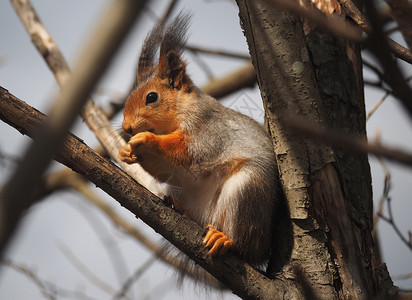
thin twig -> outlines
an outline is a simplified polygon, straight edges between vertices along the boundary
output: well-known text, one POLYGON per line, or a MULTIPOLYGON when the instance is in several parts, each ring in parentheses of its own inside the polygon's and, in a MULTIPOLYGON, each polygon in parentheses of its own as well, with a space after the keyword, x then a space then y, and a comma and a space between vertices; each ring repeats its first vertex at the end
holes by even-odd
POLYGON ((412 48, 412 26, 411 22, 412 12, 412 6, 409 0, 385 0, 391 8, 391 14, 398 24, 401 32, 404 38, 410 49, 412 48))
POLYGON ((380 218, 380 215, 382 215, 383 211, 384 204, 388 196, 391 189, 391 174, 386 164, 382 158, 378 156, 379 163, 380 163, 383 169, 385 175, 384 180, 384 187, 383 192, 379 201, 377 211, 373 219, 373 223, 372 236, 376 236, 377 224, 380 218))
MULTIPOLYGON (((368 19, 366 17, 357 7, 351 0, 339 0, 340 3, 349 17, 353 20, 369 35, 371 34, 373 30, 370 24, 368 19)), ((398 43, 389 38, 386 38, 388 44, 391 51, 396 57, 401 59, 407 62, 412 64, 412 51, 402 46, 398 43)))
POLYGON ((392 276, 392 279, 395 280, 406 280, 412 278, 412 273, 406 273, 408 274, 398 275, 392 276))
POLYGON ((224 50, 208 49, 201 47, 187 45, 185 48, 190 51, 193 52, 205 54, 220 56, 245 60, 250 60, 250 55, 236 53, 224 50))
POLYGON ((9 259, 2 259, 0 262, 4 265, 5 265, 23 274, 32 280, 34 284, 38 287, 40 291, 44 296, 46 298, 50 300, 56 300, 56 297, 50 291, 50 290, 46 284, 38 276, 35 272, 26 266, 16 263, 9 259))
POLYGON ((127 293, 131 286, 143 275, 145 271, 147 271, 152 264, 157 261, 158 257, 155 255, 151 257, 148 260, 134 272, 123 285, 117 294, 113 299, 121 299, 126 296, 127 293))
POLYGON ((84 264, 76 256, 70 249, 69 247, 62 242, 59 242, 57 245, 58 247, 64 255, 81 274, 97 287, 103 291, 111 295, 117 295, 117 290, 101 279, 84 264))
MULTIPOLYGON (((108 231, 105 225, 99 217, 90 209, 84 209, 84 207, 80 207, 74 202, 70 201, 67 203, 76 207, 78 212, 83 215, 84 219, 88 222, 90 227, 95 231, 95 234, 100 242, 103 248, 106 252, 112 267, 117 278, 118 283, 122 283, 124 279, 128 276, 129 271, 127 262, 117 242, 113 237, 108 231)), ((85 179, 83 185, 90 184, 85 179)), ((69 171, 74 172, 66 168, 62 171, 69 171)), ((70 180, 71 176, 69 178, 65 178, 64 181, 70 180)))
POLYGON ((405 79, 399 67, 392 57, 387 39, 383 32, 382 27, 383 25, 381 19, 379 18, 375 4, 372 0, 365 0, 364 2, 371 24, 372 31, 369 35, 368 45, 368 49, 375 55, 385 72, 384 81, 388 83, 392 90, 393 95, 400 100, 410 117, 412 119, 412 90, 405 79))
POLYGON ((391 189, 391 177, 388 169, 380 158, 381 165, 383 166, 385 173, 384 190, 381 199, 380 198, 378 209, 375 217, 374 218, 374 231, 376 231, 376 226, 378 219, 382 219, 388 223, 392 226, 394 230, 401 240, 403 242, 412 250, 412 241, 409 235, 409 239, 405 238, 401 232, 399 228, 395 222, 392 211, 392 202, 389 193, 391 189), (383 205, 386 200, 387 204, 388 214, 387 218, 383 213, 383 205))
POLYGON ((364 66, 368 68, 375 73, 375 75, 379 78, 380 82, 384 81, 385 76, 380 69, 373 64, 364 59, 363 59, 362 63, 364 66))
POLYGON ((197 52, 192 52, 193 60, 202 70, 206 75, 209 81, 213 80, 214 76, 212 71, 208 65, 204 61, 197 52))
POLYGON ((68 290, 61 287, 59 287, 55 284, 43 279, 38 276, 34 270, 20 263, 15 262, 9 259, 1 259, 0 263, 13 269, 28 277, 34 284, 38 286, 42 294, 48 299, 59 299, 59 296, 66 298, 67 297, 76 299, 93 300, 97 300, 84 294, 77 291, 68 290))
POLYGON ((388 216, 384 216, 383 214, 378 214, 379 217, 391 225, 395 232, 404 244, 412 251, 412 241, 407 239, 402 233, 396 223, 393 215, 391 202, 392 203, 391 197, 387 197, 386 199, 388 214, 388 216))
POLYGON ((384 96, 379 100, 369 112, 367 115, 366 120, 367 122, 369 119, 372 115, 377 110, 390 94, 390 92, 388 91, 386 91, 384 96))

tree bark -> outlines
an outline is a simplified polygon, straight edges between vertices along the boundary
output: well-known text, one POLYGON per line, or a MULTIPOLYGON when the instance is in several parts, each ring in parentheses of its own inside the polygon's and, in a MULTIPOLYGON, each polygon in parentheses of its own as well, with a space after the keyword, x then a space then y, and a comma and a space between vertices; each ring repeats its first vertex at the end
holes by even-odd
MULTIPOLYGON (((257 75, 277 159, 284 192, 288 202, 293 232, 293 247, 288 260, 281 256, 283 269, 278 268, 271 274, 274 281, 286 279, 284 294, 287 299, 298 299, 303 297, 302 290, 295 282, 294 266, 298 265, 317 299, 356 299, 372 297, 382 292, 379 274, 387 274, 385 268, 380 266, 375 252, 371 234, 372 226, 372 198, 370 173, 367 155, 354 156, 343 152, 328 145, 315 143, 309 139, 298 135, 287 125, 291 118, 302 117, 321 127, 334 128, 366 139, 363 87, 359 50, 355 47, 323 33, 311 32, 306 41, 300 18, 275 7, 267 1, 253 1, 237 0, 241 20, 257 75)), ((280 259, 275 256, 271 260, 280 259)))

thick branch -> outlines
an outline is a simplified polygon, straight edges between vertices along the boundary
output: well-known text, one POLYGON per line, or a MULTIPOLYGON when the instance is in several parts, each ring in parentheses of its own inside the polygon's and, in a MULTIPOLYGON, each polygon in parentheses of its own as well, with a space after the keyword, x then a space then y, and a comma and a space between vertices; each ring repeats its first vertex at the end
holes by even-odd
MULTIPOLYGON (((136 182, 129 176, 109 161, 100 156, 73 135, 68 135, 61 149, 54 158, 84 176, 114 198, 123 206, 142 220, 190 257, 198 264, 231 289, 235 293, 244 299, 273 299, 273 295, 278 295, 281 290, 282 282, 275 283, 229 252, 225 257, 214 259, 207 256, 207 252, 202 243, 203 229, 183 215, 179 214, 171 208, 164 205, 162 201, 136 182)), ((44 115, 29 106, 0 87, 0 118, 24 134, 31 136, 42 124, 46 120, 44 115)))

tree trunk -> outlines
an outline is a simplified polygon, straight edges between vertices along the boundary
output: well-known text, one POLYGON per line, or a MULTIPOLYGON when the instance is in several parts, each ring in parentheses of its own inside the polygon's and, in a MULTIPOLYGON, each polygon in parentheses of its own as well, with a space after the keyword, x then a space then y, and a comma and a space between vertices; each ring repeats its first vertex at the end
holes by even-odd
POLYGON ((283 252, 274 254, 272 265, 277 266, 270 272, 275 281, 280 280, 285 284, 284 298, 293 299, 302 298, 302 290, 296 282, 296 265, 302 271, 303 277, 316 297, 320 299, 356 299, 370 297, 382 292, 379 275, 387 270, 379 265, 371 234, 372 226, 372 202, 371 179, 367 155, 357 156, 345 153, 325 144, 318 144, 293 132, 288 125, 299 116, 319 126, 336 129, 343 133, 350 133, 366 138, 364 100, 360 53, 358 47, 315 30, 305 37, 300 19, 263 1, 253 1, 237 0, 241 19, 256 72, 277 157, 280 174, 290 213, 293 236, 292 248, 288 256, 283 252))

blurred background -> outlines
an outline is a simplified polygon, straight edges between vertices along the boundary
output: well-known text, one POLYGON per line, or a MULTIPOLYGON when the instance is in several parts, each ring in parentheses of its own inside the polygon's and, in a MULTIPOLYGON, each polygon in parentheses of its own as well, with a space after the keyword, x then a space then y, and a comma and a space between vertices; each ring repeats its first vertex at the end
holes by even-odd
MULTIPOLYGON (((72 191, 63 191, 53 194, 28 210, 17 234, 6 256, 21 268, 2 266, 0 270, 0 299, 46 299, 32 277, 36 277, 56 287, 57 299, 107 299, 114 298, 110 291, 118 289, 137 270, 144 270, 127 295, 132 299, 186 299, 203 298, 232 299, 238 298, 228 293, 205 293, 189 283, 179 286, 173 276, 173 271, 163 263, 153 259, 153 254, 110 222, 98 209, 79 194, 72 191)), ((9 1, 0 1, 0 85, 14 95, 42 112, 47 112, 59 89, 51 72, 35 48, 9 1)), ((193 14, 188 45, 249 55, 246 42, 240 27, 237 7, 234 2, 222 0, 181 0, 175 10, 189 9, 193 14)), ((33 0, 32 4, 71 66, 75 61, 96 22, 108 4, 109 0, 67 1, 60 0, 46 1, 33 0)), ((145 35, 163 14, 169 1, 150 1, 149 7, 134 27, 93 95, 93 99, 104 108, 110 108, 109 102, 120 102, 127 94, 134 81, 138 54, 145 35)), ((388 97, 381 106, 370 118, 367 124, 369 141, 379 136, 383 144, 412 151, 412 124, 396 99, 388 97)), ((404 289, 412 289, 412 278, 402 280, 400 276, 412 273, 412 252, 403 244, 390 225, 380 220, 377 227, 382 256, 397 286, 404 289)), ((412 228, 412 169, 386 162, 391 178, 390 194, 395 221, 405 237, 412 228)), ((212 78, 219 78, 245 65, 246 60, 213 55, 186 53, 189 72, 194 82, 202 88, 212 78)), ((4 123, 0 121, 0 185, 4 184, 31 140, 4 123)), ((223 103, 263 122, 263 111, 259 92, 256 87, 237 92, 223 99, 223 103)), ((100 190, 95 190, 114 209, 155 241, 162 241, 161 237, 100 190)), ((384 182, 384 169, 376 158, 370 157, 373 182, 375 210, 383 192, 384 182)), ((99 145, 93 134, 79 119, 72 131, 92 147, 99 145)), ((367 112, 386 94, 381 89, 366 86, 365 91, 367 112)), ((122 114, 111 121, 115 129, 121 129, 122 114)), ((365 68, 365 79, 375 81, 375 75, 365 68)), ((403 68, 408 77, 412 75, 412 67, 404 63, 403 68)), ((58 169, 62 166, 54 162, 49 171, 58 169)), ((395 34, 393 38, 403 44, 402 36, 395 34)), ((364 53, 365 60, 374 63, 368 54, 364 53)))

